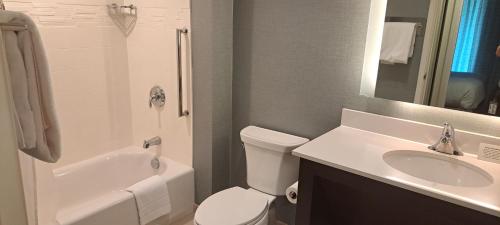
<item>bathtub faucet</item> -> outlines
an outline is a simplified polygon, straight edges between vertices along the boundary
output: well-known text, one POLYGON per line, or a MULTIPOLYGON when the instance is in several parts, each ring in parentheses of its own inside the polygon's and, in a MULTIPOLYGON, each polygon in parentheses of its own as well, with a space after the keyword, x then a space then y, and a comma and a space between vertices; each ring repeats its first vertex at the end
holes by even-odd
POLYGON ((145 140, 143 146, 143 148, 147 149, 151 147, 152 146, 160 145, 162 141, 160 137, 158 136, 153 138, 152 138, 148 140, 145 140))

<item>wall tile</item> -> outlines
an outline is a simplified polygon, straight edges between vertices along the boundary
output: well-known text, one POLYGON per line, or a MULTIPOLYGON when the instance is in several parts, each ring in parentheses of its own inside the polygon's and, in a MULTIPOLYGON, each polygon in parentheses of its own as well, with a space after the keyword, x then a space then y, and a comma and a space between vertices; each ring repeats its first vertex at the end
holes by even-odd
POLYGON ((6 4, 9 10, 24 12, 31 16, 39 27, 49 59, 53 82, 56 106, 59 115, 62 132, 63 154, 61 161, 53 167, 56 168, 133 144, 142 145, 143 139, 158 135, 162 136, 165 141, 163 153, 167 156, 190 165, 192 160, 190 125, 185 119, 176 119, 176 89, 175 28, 181 26, 189 26, 189 0, 145 0, 123 1, 129 4, 136 4, 139 8, 139 19, 136 29, 128 38, 123 35, 108 16, 106 4, 121 1, 101 0, 6 0, 6 4), (167 108, 158 113, 147 106, 149 90, 153 85, 161 85, 167 90, 168 100, 167 108))

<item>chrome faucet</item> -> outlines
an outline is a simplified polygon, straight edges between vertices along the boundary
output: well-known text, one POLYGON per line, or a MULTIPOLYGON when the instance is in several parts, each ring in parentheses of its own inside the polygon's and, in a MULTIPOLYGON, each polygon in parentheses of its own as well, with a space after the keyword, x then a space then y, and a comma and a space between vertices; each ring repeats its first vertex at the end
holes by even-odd
POLYGON ((455 137, 455 132, 454 128, 450 123, 446 122, 443 129, 441 136, 439 140, 436 144, 433 145, 428 147, 431 150, 442 153, 452 155, 462 156, 463 154, 460 150, 456 144, 455 137))
POLYGON ((152 146, 160 145, 162 142, 161 138, 158 136, 153 138, 152 138, 148 140, 145 140, 143 146, 143 148, 147 149, 151 147, 152 146))

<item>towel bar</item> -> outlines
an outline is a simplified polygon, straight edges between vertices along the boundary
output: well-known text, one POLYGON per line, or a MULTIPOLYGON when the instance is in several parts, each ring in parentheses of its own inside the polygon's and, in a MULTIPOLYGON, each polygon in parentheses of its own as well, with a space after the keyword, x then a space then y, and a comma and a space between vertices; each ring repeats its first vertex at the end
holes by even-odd
POLYGON ((11 23, 0 23, 0 26, 2 30, 7 31, 21 31, 28 30, 28 26, 26 25, 17 24, 11 23))
POLYGON ((427 22, 427 18, 411 17, 393 17, 389 16, 385 18, 386 23, 387 22, 401 22, 416 23, 417 35, 418 36, 422 36, 425 34, 425 30, 427 22))
POLYGON ((184 34, 188 34, 188 30, 187 28, 183 28, 181 29, 177 29, 176 32, 177 52, 177 57, 178 77, 178 102, 179 100, 178 109, 178 116, 180 117, 189 116, 189 110, 184 110, 183 103, 183 82, 182 55, 182 42, 181 35, 184 34))
MULTIPOLYGON (((2 30, 9 31, 19 31, 28 30, 28 26, 23 24, 9 23, 0 23, 0 26, 2 30)), ((0 0, 0 10, 4 11, 6 8, 5 4, 3 0, 0 0)))

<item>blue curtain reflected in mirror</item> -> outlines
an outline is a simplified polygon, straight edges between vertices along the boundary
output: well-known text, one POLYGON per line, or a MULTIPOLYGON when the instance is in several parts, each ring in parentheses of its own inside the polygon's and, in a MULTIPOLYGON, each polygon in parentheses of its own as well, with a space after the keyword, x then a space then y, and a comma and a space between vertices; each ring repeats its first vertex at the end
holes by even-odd
POLYGON ((475 72, 480 42, 482 37, 484 26, 485 16, 488 8, 489 0, 464 0, 464 4, 461 19, 457 41, 452 67, 452 72, 461 72, 470 73, 475 72))

